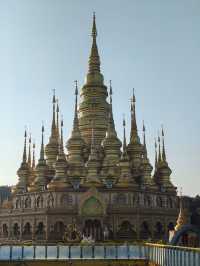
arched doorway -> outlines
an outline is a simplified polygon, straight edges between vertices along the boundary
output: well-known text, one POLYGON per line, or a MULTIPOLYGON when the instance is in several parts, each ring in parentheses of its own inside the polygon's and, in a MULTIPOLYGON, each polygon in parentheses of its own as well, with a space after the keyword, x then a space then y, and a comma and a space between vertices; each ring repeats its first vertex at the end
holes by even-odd
POLYGON ((83 234, 84 235, 87 237, 92 237, 95 241, 99 241, 103 239, 103 231, 102 227, 101 218, 103 216, 104 210, 103 206, 99 199, 93 195, 85 200, 81 208, 81 216, 84 217, 82 218, 87 217, 87 219, 84 219, 83 234))
POLYGON ((128 221, 124 221, 120 224, 119 229, 117 233, 118 238, 123 239, 136 239, 137 237, 136 233, 133 228, 133 225, 128 221))
POLYGON ((163 226, 161 222, 157 222, 155 225, 154 238, 158 240, 159 239, 163 239, 164 235, 165 235, 165 231, 163 226))
POLYGON ((24 226, 23 234, 23 238, 27 240, 27 239, 31 239, 32 237, 32 233, 31 226, 29 222, 27 222, 24 226))
POLYGON ((92 239, 96 240, 94 241, 98 241, 102 240, 103 236, 103 232, 102 228, 101 221, 97 219, 88 219, 87 221, 86 219, 83 230, 83 235, 87 237, 92 237, 92 239))
POLYGON ((20 235, 20 228, 18 224, 16 222, 13 227, 13 234, 14 238, 17 238, 18 239, 20 235))
POLYGON ((36 239, 41 240, 43 240, 45 237, 45 227, 43 222, 39 222, 36 228, 36 232, 35 233, 36 239))
POLYGON ((65 230, 65 226, 63 222, 61 221, 57 221, 54 225, 53 231, 52 234, 53 239, 60 240, 62 240, 64 235, 65 230))
POLYGON ((140 229, 140 239, 147 239, 151 238, 151 232, 149 227, 149 223, 148 225, 147 221, 145 221, 141 224, 140 229))

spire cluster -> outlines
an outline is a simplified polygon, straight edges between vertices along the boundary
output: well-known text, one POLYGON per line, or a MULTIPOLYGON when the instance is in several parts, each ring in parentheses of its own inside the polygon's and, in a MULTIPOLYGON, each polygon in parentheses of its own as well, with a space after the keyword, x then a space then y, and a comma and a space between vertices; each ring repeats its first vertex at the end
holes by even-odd
POLYGON ((103 82, 103 77, 100 71, 100 60, 96 40, 97 36, 96 19, 95 14, 93 15, 92 36, 92 46, 89 61, 89 71, 87 75, 86 83, 81 90, 81 95, 83 98, 78 109, 78 83, 75 79, 74 95, 75 93, 73 126, 70 137, 67 141, 66 145, 67 153, 65 153, 63 131, 63 118, 60 122, 60 110, 58 101, 54 88, 52 100, 52 114, 51 131, 48 143, 44 145, 44 125, 42 125, 40 155, 37 165, 35 162, 35 143, 32 144, 31 135, 28 140, 28 159, 27 156, 27 133, 25 129, 24 138, 24 146, 22 163, 18 171, 19 181, 19 188, 24 190, 28 187, 32 191, 39 189, 62 189, 71 186, 75 189, 88 184, 103 186, 110 188, 115 185, 120 186, 126 186, 131 185, 143 187, 147 185, 155 189, 156 185, 167 187, 172 187, 169 177, 171 172, 167 162, 165 149, 164 130, 162 126, 161 137, 159 134, 155 145, 155 172, 153 177, 151 176, 152 168, 148 157, 146 139, 146 128, 144 122, 142 127, 143 139, 143 143, 140 142, 136 118, 136 100, 134 88, 132 94, 130 107, 131 121, 130 140, 128 144, 126 138, 126 121, 123 117, 123 145, 117 135, 113 114, 113 87, 110 79, 108 91, 103 82), (105 101, 109 95, 109 102, 105 101))

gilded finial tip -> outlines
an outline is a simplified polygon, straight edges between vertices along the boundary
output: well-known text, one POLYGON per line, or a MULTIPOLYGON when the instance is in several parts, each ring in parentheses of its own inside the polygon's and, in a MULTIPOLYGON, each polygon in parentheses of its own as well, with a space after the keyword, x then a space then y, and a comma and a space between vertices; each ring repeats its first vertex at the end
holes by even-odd
POLYGON ((111 96, 113 94, 112 87, 112 81, 111 80, 109 81, 110 87, 110 91, 109 92, 111 96))
POLYGON ((123 127, 125 127, 126 126, 125 115, 123 113, 123 127))
POLYGON ((30 132, 29 139, 29 143, 31 143, 31 134, 30 132))
POLYGON ((78 84, 77 80, 73 81, 75 82, 75 95, 78 95, 78 84))
POLYGON ((52 101, 54 105, 56 102, 56 98, 55 93, 56 89, 54 87, 53 92, 53 100, 52 101))
POLYGON ((147 131, 146 130, 144 120, 143 121, 143 132, 147 131))
POLYGON ((162 137, 164 137, 164 130, 163 125, 161 125, 162 133, 162 137))
POLYGON ((94 39, 97 35, 96 22, 96 15, 94 11, 93 14, 93 21, 92 32, 92 36, 94 39))

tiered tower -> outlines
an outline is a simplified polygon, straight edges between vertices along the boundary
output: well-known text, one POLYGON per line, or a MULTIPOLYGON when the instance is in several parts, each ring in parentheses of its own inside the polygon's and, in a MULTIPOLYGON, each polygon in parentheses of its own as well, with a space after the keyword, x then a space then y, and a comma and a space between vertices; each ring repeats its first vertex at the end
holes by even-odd
POLYGON ((50 242, 62 241, 65 229, 77 227, 81 233, 90 235, 97 240, 103 240, 103 230, 109 232, 108 239, 127 239, 150 238, 159 239, 164 237, 164 226, 167 233, 167 223, 175 223, 177 215, 177 205, 176 188, 172 183, 170 178, 171 172, 166 156, 164 137, 164 132, 162 128, 162 139, 158 138, 158 148, 156 142, 154 175, 152 176, 153 168, 148 157, 145 125, 143 125, 143 141, 140 141, 136 118, 136 98, 133 90, 130 109, 131 117, 131 126, 130 139, 127 145, 125 118, 123 122, 123 145, 117 134, 113 113, 112 85, 110 80, 109 91, 109 101, 107 102, 108 93, 100 69, 100 59, 96 41, 97 33, 95 15, 93 15, 92 38, 92 46, 89 58, 89 67, 85 83, 80 92, 80 101, 78 105, 78 84, 75 80, 75 100, 73 125, 70 136, 64 146, 63 121, 59 122, 59 106, 54 91, 53 98, 53 115, 49 140, 45 147, 44 138, 44 126, 42 126, 42 136, 39 160, 35 163, 35 143, 31 154, 31 142, 29 138, 28 155, 27 157, 27 132, 25 135, 22 162, 17 172, 19 179, 17 184, 13 189, 12 197, 9 203, 3 204, 0 210, 0 238, 13 239, 17 238, 50 242))

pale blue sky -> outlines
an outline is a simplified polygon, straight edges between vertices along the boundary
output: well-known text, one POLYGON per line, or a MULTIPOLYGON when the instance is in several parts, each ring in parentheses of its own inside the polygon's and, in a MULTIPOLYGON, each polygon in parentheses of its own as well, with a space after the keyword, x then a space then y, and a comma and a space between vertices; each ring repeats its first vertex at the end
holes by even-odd
MULTIPOLYGON (((122 136, 122 129, 121 125, 122 113, 125 113, 130 124, 129 99, 135 86, 137 102, 137 115, 138 127, 141 128, 143 118, 146 123, 148 149, 152 164, 154 164, 154 138, 160 125, 164 124, 166 131, 166 147, 169 164, 173 171, 172 180, 178 187, 182 186, 185 194, 195 195, 200 193, 200 177, 199 173, 200 159, 200 117, 199 113, 200 83, 200 39, 199 35, 200 15, 200 0, 170 0, 166 1, 156 0, 121 1, 117 0, 104 1, 60 0, 0 0, 0 90, 1 94, 0 113, 1 128, 0 135, 0 185, 13 184, 17 182, 16 171, 20 164, 22 155, 24 126, 28 124, 38 147, 40 143, 40 136, 41 120, 45 121, 46 132, 45 142, 48 138, 51 120, 51 105, 52 89, 56 88, 57 94, 60 100, 65 126, 64 131, 66 140, 71 130, 74 98, 73 94, 75 78, 82 86, 87 69, 87 64, 91 41, 90 33, 91 29, 92 12, 96 11, 98 34, 98 44, 106 85, 111 78, 113 85, 114 116, 118 135, 122 136)), ((129 138, 129 126, 126 133, 129 138)))

